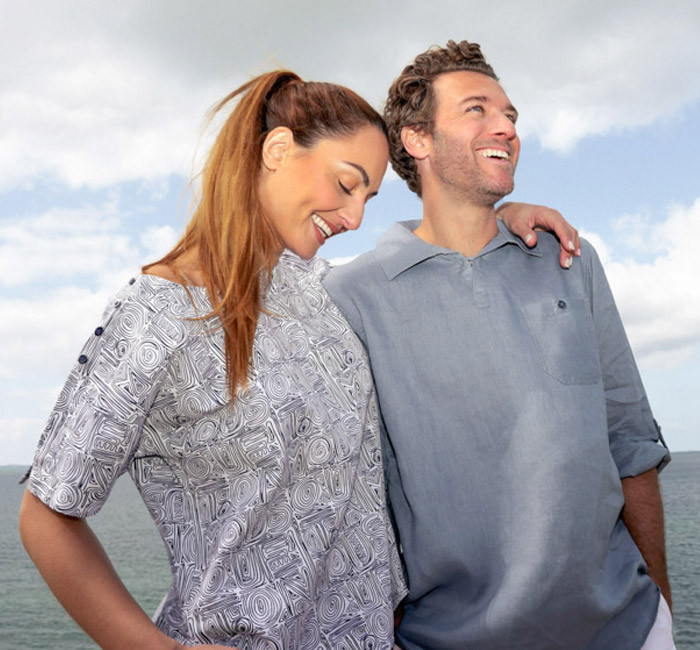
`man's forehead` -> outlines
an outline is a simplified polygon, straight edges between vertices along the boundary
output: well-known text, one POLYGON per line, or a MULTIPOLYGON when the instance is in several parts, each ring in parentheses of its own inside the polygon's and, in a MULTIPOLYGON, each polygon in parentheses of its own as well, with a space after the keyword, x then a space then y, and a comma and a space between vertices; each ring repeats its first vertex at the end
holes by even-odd
POLYGON ((487 75, 479 72, 461 70, 443 73, 434 79, 433 85, 438 103, 442 101, 459 103, 471 97, 479 97, 488 100, 497 100, 509 103, 508 97, 499 82, 487 75))

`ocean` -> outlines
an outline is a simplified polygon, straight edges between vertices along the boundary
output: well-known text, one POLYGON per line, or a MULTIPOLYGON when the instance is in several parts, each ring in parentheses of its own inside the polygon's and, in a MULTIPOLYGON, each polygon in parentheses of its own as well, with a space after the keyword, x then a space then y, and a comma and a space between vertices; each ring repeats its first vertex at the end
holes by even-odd
MULTIPOLYGON (((72 621, 56 602, 21 546, 17 530, 17 514, 24 487, 16 484, 26 468, 0 465, 0 521, 5 521, 0 534, 0 650, 36 649, 69 650, 93 650, 97 647, 72 621)), ((678 650, 700 650, 700 452, 674 453, 673 462, 660 474, 665 506, 667 547, 674 606, 674 634, 678 650)), ((144 609, 151 615, 170 585, 170 573, 162 543, 149 516, 129 478, 124 476, 117 483, 103 511, 89 521, 100 538, 123 581, 144 609)))

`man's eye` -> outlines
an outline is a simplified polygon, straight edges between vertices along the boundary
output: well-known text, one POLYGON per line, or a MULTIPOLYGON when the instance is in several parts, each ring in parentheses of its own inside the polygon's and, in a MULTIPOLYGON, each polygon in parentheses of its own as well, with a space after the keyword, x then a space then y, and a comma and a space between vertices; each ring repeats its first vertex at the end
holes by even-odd
POLYGON ((345 194, 350 195, 352 194, 351 190, 347 187, 340 181, 338 181, 338 183, 341 189, 345 194))
POLYGON ((481 105, 474 105, 467 108, 467 112, 478 112, 483 113, 484 109, 481 105))
POLYGON ((513 114, 508 114, 507 116, 510 121, 514 124, 516 123, 517 119, 517 115, 513 114))

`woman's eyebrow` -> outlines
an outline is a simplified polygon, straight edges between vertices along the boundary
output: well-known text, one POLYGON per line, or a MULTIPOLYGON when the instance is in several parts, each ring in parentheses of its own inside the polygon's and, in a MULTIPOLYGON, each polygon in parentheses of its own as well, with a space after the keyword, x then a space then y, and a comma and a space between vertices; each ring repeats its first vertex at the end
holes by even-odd
POLYGON ((370 186, 369 185, 369 178, 367 173, 365 169, 361 165, 348 161, 343 160, 342 162, 346 164, 351 166, 356 169, 361 173, 363 182, 366 187, 370 186))

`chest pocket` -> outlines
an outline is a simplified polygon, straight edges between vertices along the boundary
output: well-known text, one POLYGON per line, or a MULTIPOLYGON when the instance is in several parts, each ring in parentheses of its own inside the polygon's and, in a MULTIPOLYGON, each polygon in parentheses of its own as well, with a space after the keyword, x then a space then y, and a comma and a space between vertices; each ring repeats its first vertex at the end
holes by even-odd
POLYGON ((525 305, 523 311, 533 340, 536 346, 544 370, 563 384, 596 384, 600 378, 600 369, 597 345, 592 318, 585 299, 568 297, 559 299, 551 299, 525 305))

